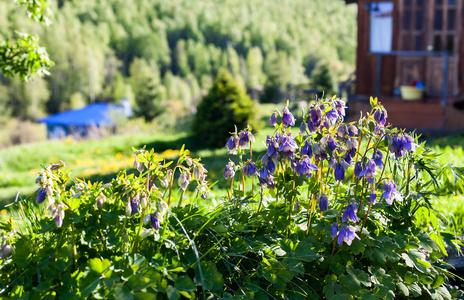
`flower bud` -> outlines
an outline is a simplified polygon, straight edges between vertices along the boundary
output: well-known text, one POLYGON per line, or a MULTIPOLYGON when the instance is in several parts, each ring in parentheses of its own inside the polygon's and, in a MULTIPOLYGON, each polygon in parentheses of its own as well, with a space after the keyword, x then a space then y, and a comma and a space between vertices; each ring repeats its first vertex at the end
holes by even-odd
POLYGON ((42 188, 38 189, 40 190, 38 194, 36 199, 36 203, 38 204, 42 203, 45 199, 46 197, 46 193, 44 189, 42 188))
POLYGON ((159 203, 159 210, 161 214, 162 215, 163 215, 167 212, 168 208, 168 207, 167 203, 163 200, 160 200, 159 203))
POLYGON ((297 212, 299 211, 300 207, 300 203, 298 199, 297 199, 294 206, 294 211, 297 212))
POLYGON ((39 175, 36 179, 36 181, 35 179, 36 184, 42 183, 44 179, 43 176, 44 175, 39 175))
POLYGON ((151 221, 151 217, 150 215, 146 215, 143 220, 143 224, 146 225, 151 221))
POLYGON ((50 168, 50 170, 55 171, 53 170, 57 170, 63 166, 60 164, 53 164, 50 168))
POLYGON ((131 205, 131 214, 134 215, 138 213, 139 199, 139 195, 138 194, 133 198, 132 199, 130 203, 131 205))
POLYGON ((152 234, 153 230, 151 228, 144 230, 141 234, 141 239, 143 239, 152 234))
POLYGON ((97 197, 97 205, 98 209, 102 209, 101 208, 106 201, 106 196, 103 195, 103 194, 99 194, 101 195, 97 197))
POLYGON ((162 223, 164 219, 163 218, 162 214, 158 211, 156 212, 155 213, 155 217, 160 221, 158 222, 162 223))
POLYGON ((270 126, 275 126, 277 122, 277 112, 273 112, 273 113, 270 118, 269 122, 270 126))
POLYGON ((148 203, 147 197, 143 196, 140 200, 140 204, 142 208, 143 208, 147 207, 148 203))
POLYGON ((0 259, 5 260, 12 250, 12 247, 8 244, 1 246, 1 250, 0 259))
POLYGON ((110 183, 106 183, 102 185, 103 190, 104 189, 107 189, 111 187, 113 185, 110 183))
POLYGON ((60 228, 62 226, 63 222, 63 220, 60 215, 57 215, 55 218, 55 223, 58 228, 60 228))
POLYGON ((125 232, 122 237, 122 238, 124 242, 128 242, 129 241, 129 237, 127 233, 125 232))
POLYGON ((130 216, 132 213, 131 202, 129 201, 127 202, 126 203, 125 208, 125 212, 126 216, 130 216))
POLYGON ((156 214, 151 214, 151 224, 153 228, 153 229, 158 230, 160 228, 160 224, 158 218, 154 215, 156 214))

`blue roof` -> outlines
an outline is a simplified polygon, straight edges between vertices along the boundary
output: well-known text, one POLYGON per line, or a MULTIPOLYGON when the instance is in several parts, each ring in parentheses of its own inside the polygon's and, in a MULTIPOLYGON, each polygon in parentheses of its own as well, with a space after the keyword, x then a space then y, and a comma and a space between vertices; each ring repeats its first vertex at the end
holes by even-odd
POLYGON ((71 110, 55 114, 39 120, 36 122, 40 123, 44 123, 52 125, 63 125, 86 126, 94 125, 99 126, 103 125, 110 126, 115 124, 111 117, 120 116, 124 116, 124 111, 122 106, 120 105, 105 103, 93 103, 81 109, 71 110))

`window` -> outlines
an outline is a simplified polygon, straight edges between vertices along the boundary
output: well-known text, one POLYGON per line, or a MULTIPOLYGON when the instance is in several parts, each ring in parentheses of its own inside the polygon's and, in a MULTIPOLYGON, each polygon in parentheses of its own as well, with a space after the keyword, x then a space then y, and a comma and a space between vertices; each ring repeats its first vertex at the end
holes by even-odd
POLYGON ((388 52, 392 50, 393 13, 393 2, 376 2, 371 6, 370 17, 370 52, 388 52))

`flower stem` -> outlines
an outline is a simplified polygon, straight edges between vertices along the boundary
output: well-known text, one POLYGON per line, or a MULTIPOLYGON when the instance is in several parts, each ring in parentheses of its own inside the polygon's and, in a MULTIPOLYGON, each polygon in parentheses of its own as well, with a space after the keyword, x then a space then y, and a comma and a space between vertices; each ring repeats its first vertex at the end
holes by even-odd
POLYGON ((336 243, 336 238, 334 238, 333 248, 332 251, 331 256, 329 262, 328 268, 328 272, 330 275, 330 270, 331 264, 334 254, 336 243))
POLYGON ((297 173, 294 173, 293 184, 292 188, 292 192, 290 200, 289 213, 288 220, 289 218, 289 223, 290 223, 292 211, 293 209, 293 201, 295 188, 296 174, 297 173))
POLYGON ((365 225, 365 223, 369 214, 372 204, 370 201, 368 209, 366 213, 366 215, 363 221, 362 228, 361 226, 360 234, 362 234, 363 229, 365 225))
POLYGON ((260 201, 259 206, 257 212, 258 214, 262 205, 263 197, 263 188, 261 188, 260 195, 260 201))
POLYGON ((243 197, 245 197, 245 177, 242 171, 242 182, 243 188, 242 186, 243 192, 243 197))
POLYGON ((181 193, 177 206, 180 207, 182 203, 183 196, 185 192, 186 191, 182 189, 181 193))

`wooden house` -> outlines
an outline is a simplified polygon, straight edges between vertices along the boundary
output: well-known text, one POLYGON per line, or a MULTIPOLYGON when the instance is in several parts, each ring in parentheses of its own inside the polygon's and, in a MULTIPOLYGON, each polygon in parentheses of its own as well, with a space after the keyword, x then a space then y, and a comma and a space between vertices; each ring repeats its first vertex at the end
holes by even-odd
MULTIPOLYGON (((387 110, 389 116, 387 121, 398 127, 417 128, 424 130, 464 129, 464 21, 463 12, 464 0, 398 0, 390 1, 354 0, 345 0, 346 4, 358 3, 358 41, 354 89, 349 94, 349 109, 353 117, 361 111, 370 111, 369 100, 370 96, 377 97, 387 110), (404 100, 401 94, 401 88, 418 82, 423 84, 423 95, 418 101, 404 100)), ((340 86, 350 87, 351 83, 340 86)))

